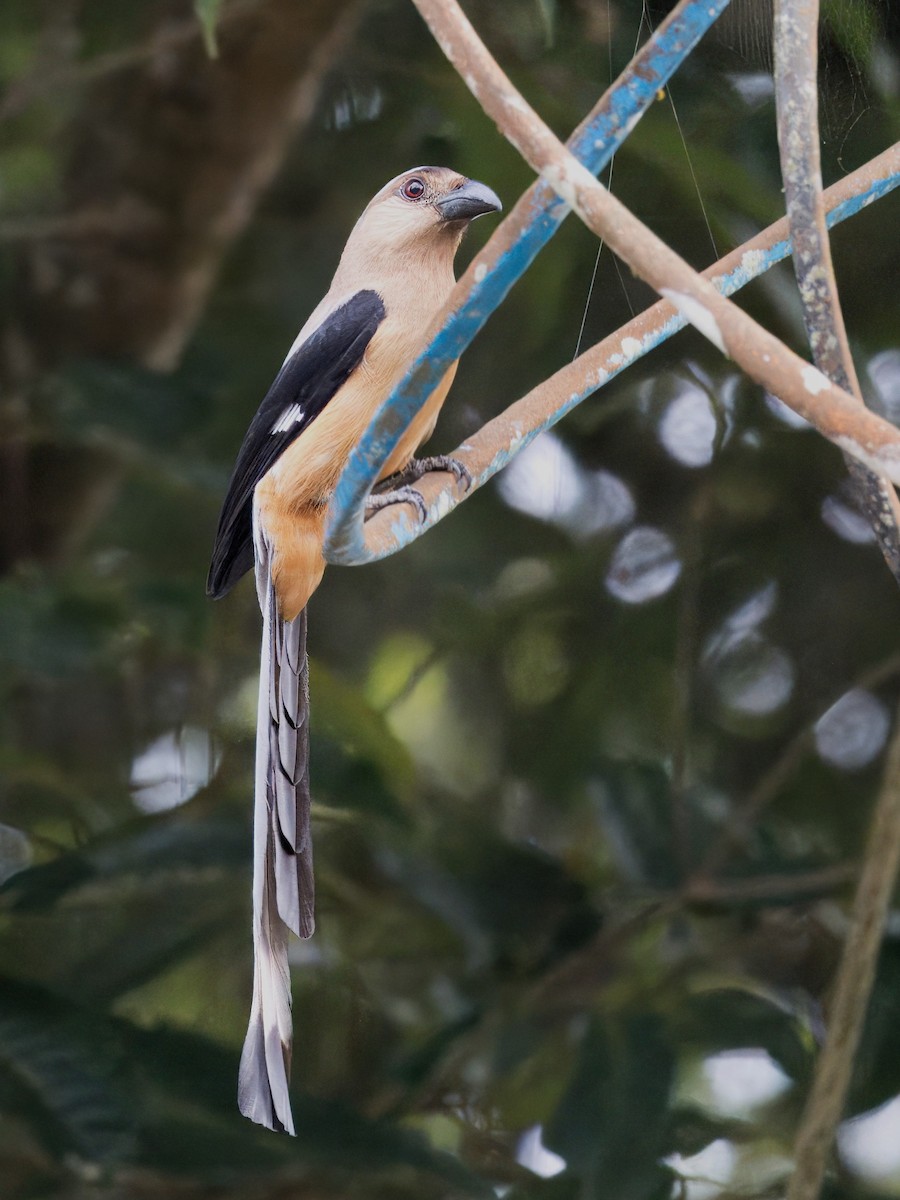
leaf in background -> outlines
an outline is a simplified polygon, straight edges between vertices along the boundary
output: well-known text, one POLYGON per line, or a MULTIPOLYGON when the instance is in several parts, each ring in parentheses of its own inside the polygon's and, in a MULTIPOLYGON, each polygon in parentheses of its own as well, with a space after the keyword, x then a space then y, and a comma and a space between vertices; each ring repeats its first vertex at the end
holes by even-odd
POLYGON ((766 1051, 795 1081, 807 1077, 810 1063, 809 1048, 797 1017, 789 1009, 756 993, 736 988, 721 988, 690 997, 679 1013, 679 1040, 693 1045, 710 1054, 725 1050, 757 1047, 766 1051))
POLYGON ((568 1171, 580 1174, 585 1184, 580 1196, 596 1198, 615 1196, 617 1200, 652 1200, 667 1195, 672 1183, 658 1161, 667 1151, 668 1107, 676 1063, 663 1021, 654 1014, 631 1016, 615 1024, 593 1020, 582 1042, 579 1060, 565 1095, 544 1132, 544 1144, 565 1160, 568 1171))
POLYGON ((590 937, 599 926, 599 916, 590 905, 583 885, 571 876, 559 862, 535 847, 513 843, 498 836, 495 829, 470 815, 467 836, 463 838, 451 812, 447 825, 435 830, 431 852, 416 856, 383 852, 380 865, 422 904, 436 914, 464 940, 471 965, 493 957, 514 970, 530 970, 567 952, 590 937))
POLYGON ((138 821, 52 861, 18 873, 0 890, 9 919, 0 924, 0 969, 85 1001, 104 1002, 129 992, 162 975, 199 950, 223 929, 237 930, 247 895, 244 871, 251 843, 243 822, 172 819, 138 821))
POLYGON ((0 824, 0 885, 30 866, 33 857, 31 843, 27 835, 20 830, 5 824, 0 824))
POLYGON ((544 27, 547 49, 552 48, 556 40, 557 12, 555 0, 536 0, 542 23, 544 27))
POLYGON ((8 145, 0 154, 0 174, 4 180, 3 207, 6 214, 29 215, 40 208, 58 181, 58 164, 48 145, 23 145, 8 145))
POLYGON ((369 703, 360 689, 343 680, 323 666, 320 661, 313 659, 310 665, 310 689, 313 700, 313 730, 324 732, 347 752, 362 760, 368 760, 377 767, 387 787, 401 800, 408 800, 416 773, 408 750, 393 733, 384 715, 369 703))
POLYGON ((526 1183, 518 1185, 506 1194, 506 1200, 583 1200, 585 1194, 582 1184, 576 1176, 567 1173, 544 1179, 536 1178, 526 1183))
POLYGON ((600 820, 609 850, 619 872, 626 881, 666 888, 677 883, 677 864, 672 851, 672 822, 669 778, 661 767, 651 764, 610 762, 602 764, 590 788, 598 804, 600 820))
POLYGON ((54 679, 95 667, 106 658, 124 619, 119 596, 96 582, 62 578, 53 582, 38 575, 33 579, 7 578, 0 581, 0 667, 4 673, 41 674, 54 679))
POLYGON ((896 1065, 900 1059, 900 944, 895 938, 886 942, 880 955, 877 974, 867 1014, 861 1043, 856 1057, 847 1106, 847 1115, 854 1115, 877 1107, 897 1094, 896 1065))
POLYGON ((420 1133, 379 1120, 370 1120, 342 1102, 306 1095, 294 1087, 291 1098, 297 1131, 295 1139, 273 1139, 247 1123, 237 1113, 234 1101, 234 1064, 237 1055, 191 1033, 166 1029, 142 1030, 132 1026, 128 1034, 132 1050, 167 1097, 158 1107, 163 1118, 154 1138, 160 1161, 173 1170, 195 1170, 198 1156, 212 1149, 211 1165, 221 1165, 214 1155, 224 1152, 228 1164, 241 1169, 254 1165, 234 1150, 242 1145, 273 1149, 280 1157, 345 1171, 374 1172, 413 1168, 444 1180, 462 1195, 491 1197, 494 1191, 448 1154, 434 1149, 420 1133), (188 1101, 225 1120, 221 1126, 190 1124, 180 1130, 172 1123, 170 1114, 180 1101, 188 1101), (220 1136, 227 1128, 235 1143, 230 1149, 220 1136))
MULTIPOLYGON (((704 179, 703 201, 713 221, 713 229, 718 223, 716 217, 726 206, 751 215, 762 227, 779 218, 778 204, 766 181, 761 179, 726 148, 698 139, 691 143, 690 160, 686 157, 680 133, 668 107, 659 105, 647 112, 627 144, 627 152, 637 155, 650 176, 680 192, 687 207, 696 211, 698 205, 695 173, 704 179)), ((726 92, 723 104, 730 100, 726 92)))
POLYGON ((859 66, 869 63, 879 26, 879 16, 874 6, 867 0, 857 0, 851 5, 835 0, 823 0, 823 22, 828 33, 855 64, 859 66))
POLYGON ((30 1124, 43 1142, 61 1155, 73 1152, 93 1163, 116 1163, 132 1158, 136 1148, 136 1102, 132 1082, 124 1075, 122 1047, 113 1028, 91 1013, 40 990, 5 978, 0 984, 0 1105, 30 1124))
POLYGON ((210 381, 198 379, 187 369, 182 375, 167 375, 129 364, 84 358, 73 363, 44 384, 43 394, 57 429, 82 438, 101 430, 131 441, 136 447, 171 452, 185 436, 200 429, 211 407, 210 381))
POLYGON ((216 36, 216 29, 218 18, 222 5, 222 0, 194 0, 194 8, 201 25, 207 52, 211 58, 216 58, 218 54, 218 48, 216 36))
POLYGON ((125 825, 49 862, 25 870, 0 891, 6 908, 15 911, 44 911, 55 906, 72 888, 127 876, 136 876, 144 880, 156 873, 178 870, 199 871, 212 867, 244 867, 249 861, 249 842, 239 825, 219 820, 188 820, 166 817, 138 820, 125 825))

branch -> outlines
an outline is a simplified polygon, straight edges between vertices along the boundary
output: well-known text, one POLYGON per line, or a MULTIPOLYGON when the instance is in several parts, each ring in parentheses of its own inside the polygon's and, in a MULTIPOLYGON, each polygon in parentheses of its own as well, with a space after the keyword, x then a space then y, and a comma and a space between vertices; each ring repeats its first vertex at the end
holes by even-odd
MULTIPOLYGON (((363 530, 363 505, 385 461, 448 367, 463 352, 491 314, 566 217, 569 211, 545 181, 539 180, 527 190, 468 269, 433 322, 422 351, 372 423, 341 478, 329 515, 326 559, 345 564, 368 561, 363 530)), ((730 0, 680 0, 678 5, 572 135, 567 146, 595 174, 607 163, 664 84, 730 0)))
MULTIPOLYGON (((691 320, 721 339, 720 326, 729 338, 728 351, 765 386, 779 394, 830 438, 900 474, 900 436, 893 426, 870 413, 859 414, 849 396, 723 299, 613 198, 566 151, 499 70, 454 0, 415 0, 433 33, 483 107, 495 120, 503 133, 545 176, 528 191, 463 277, 431 328, 427 345, 376 417, 346 468, 330 507, 325 554, 328 561, 349 565, 370 561, 395 552, 446 515, 462 498, 457 487, 439 487, 426 478, 421 489, 430 508, 425 523, 416 526, 400 507, 383 512, 363 528, 363 503, 385 460, 447 366, 461 353, 569 210, 567 205, 547 200, 548 185, 585 210, 581 214, 637 272, 669 293, 682 306, 680 316, 667 306, 668 332, 643 329, 648 339, 639 343, 628 326, 618 334, 619 345, 592 381, 588 378, 587 355, 576 361, 576 370, 557 373, 507 413, 508 423, 498 438, 489 426, 462 448, 483 447, 483 436, 489 429, 499 460, 480 464, 483 482, 534 436, 537 428, 519 422, 519 406, 541 407, 549 389, 552 414, 537 418, 546 429, 618 370, 691 320)), ((643 109, 637 104, 622 129, 629 75, 655 81, 656 57, 637 58, 608 98, 610 111, 620 114, 619 141, 633 126, 643 109)), ((900 147, 894 147, 863 169, 874 189, 862 204, 890 191, 900 180, 900 147)), ((672 18, 703 19, 702 5, 695 0, 682 0, 672 18)), ((758 256, 747 254, 734 275, 743 282, 759 273, 758 256)), ((596 109, 568 145, 584 140, 596 109)), ((724 4, 710 4, 705 18, 710 24, 724 4)), ((599 133, 593 143, 598 150, 604 143, 599 133)))
POLYGON ((83 106, 65 130, 69 156, 59 228, 98 207, 127 217, 132 224, 92 237, 52 237, 49 241, 22 243, 21 291, 16 306, 38 363, 53 362, 69 354, 127 357, 153 369, 168 370, 175 365, 202 312, 224 255, 246 226, 298 132, 311 118, 325 77, 355 31, 362 0, 306 0, 301 18, 294 0, 266 0, 263 4, 235 6, 220 33, 218 59, 210 60, 197 33, 197 22, 159 30, 145 48, 162 59, 116 60, 117 70, 104 70, 89 84, 83 106))
MULTIPOLYGON (((358 551, 334 554, 333 562, 365 562, 388 556, 419 537, 487 481, 542 431, 553 426, 580 402, 688 323, 686 317, 673 311, 671 305, 661 300, 546 380, 491 421, 452 453, 471 473, 473 482, 469 493, 438 475, 428 475, 417 485, 426 503, 426 517, 422 522, 399 506, 379 513, 365 525, 365 541, 358 551)), ((787 220, 781 219, 702 273, 726 295, 732 294, 790 254, 787 220)), ((828 189, 824 195, 830 225, 843 221, 900 184, 900 146, 895 146, 828 189)), ((480 270, 478 258, 472 266, 480 270)))
POLYGON ((881 941, 900 860, 900 726, 898 722, 888 754, 884 780, 873 815, 862 872, 851 915, 851 925, 836 976, 825 1043, 819 1059, 795 1146, 795 1167, 787 1193, 787 1200, 818 1200, 833 1139, 844 1110, 846 1095, 875 977, 881 941))
MULTIPOLYGON (((825 219, 819 146, 817 68, 819 0, 776 0, 774 34, 776 102, 780 156, 795 268, 807 332, 815 365, 834 382, 864 403, 853 363, 840 304, 825 219)), ((859 506, 868 518, 889 569, 900 584, 900 504, 892 483, 845 455, 859 506)))
POLYGON ((848 860, 803 873, 785 873, 752 876, 745 879, 719 881, 708 878, 689 880, 681 891, 685 902, 691 904, 729 905, 770 901, 781 904, 794 903, 800 898, 825 894, 850 883, 858 876, 859 864, 848 860))
POLYGON ((761 385, 778 396, 838 446, 896 481, 900 479, 900 431, 858 405, 853 397, 834 384, 728 300, 597 182, 587 169, 573 157, 517 91, 483 45, 456 0, 414 0, 431 31, 478 101, 528 162, 596 234, 643 279, 666 298, 703 334, 761 385))
MULTIPOLYGON (((80 86, 114 73, 156 60, 179 49, 186 43, 201 42, 203 26, 195 13, 183 19, 166 21, 152 31, 145 41, 119 49, 97 54, 85 61, 70 62, 61 66, 37 61, 27 75, 11 82, 0 100, 0 123, 16 118, 35 100, 60 89, 80 86)), ((231 0, 218 15, 218 29, 258 7, 258 0, 231 0)))

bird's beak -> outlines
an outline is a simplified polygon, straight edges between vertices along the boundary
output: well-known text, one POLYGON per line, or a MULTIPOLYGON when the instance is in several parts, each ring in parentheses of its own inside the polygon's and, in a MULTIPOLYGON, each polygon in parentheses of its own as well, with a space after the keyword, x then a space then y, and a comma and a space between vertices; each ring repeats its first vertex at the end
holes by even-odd
POLYGON ((502 211, 502 205, 495 192, 484 184, 474 180, 467 180, 465 183, 436 202, 436 206, 440 212, 442 220, 446 222, 469 221, 485 213, 502 211))

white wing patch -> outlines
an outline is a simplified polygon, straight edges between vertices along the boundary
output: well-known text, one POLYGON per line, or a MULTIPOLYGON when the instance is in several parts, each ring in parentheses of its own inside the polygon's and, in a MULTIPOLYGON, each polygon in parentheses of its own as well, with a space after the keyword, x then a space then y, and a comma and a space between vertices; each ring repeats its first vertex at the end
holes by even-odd
POLYGON ((304 408, 299 404, 293 404, 288 406, 270 430, 271 435, 288 431, 292 425, 301 421, 304 419, 304 408))

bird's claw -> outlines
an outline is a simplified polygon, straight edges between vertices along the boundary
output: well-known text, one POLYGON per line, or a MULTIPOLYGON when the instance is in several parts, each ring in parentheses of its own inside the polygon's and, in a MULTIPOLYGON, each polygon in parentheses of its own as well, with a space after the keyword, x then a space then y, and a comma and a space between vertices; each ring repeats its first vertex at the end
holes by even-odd
POLYGON ((421 493, 410 485, 433 471, 444 471, 452 474, 457 482, 463 484, 466 491, 472 486, 472 475, 466 466, 458 459, 445 455, 438 455, 419 459, 412 459, 403 470, 379 482, 379 490, 368 497, 365 508, 366 518, 386 507, 404 502, 412 504, 416 509, 420 521, 424 521, 427 515, 427 506, 421 493))
POLYGON ((448 455, 436 455, 418 459, 412 459, 408 465, 394 477, 399 484, 406 485, 416 482, 429 472, 440 471, 451 473, 456 481, 464 485, 464 490, 468 491, 472 484, 472 475, 464 463, 460 460, 448 455))
POLYGON ((420 521, 424 521, 427 514, 427 508, 423 497, 419 491, 407 485, 402 485, 391 490, 369 495, 365 505, 365 515, 367 519, 375 513, 387 507, 402 503, 408 503, 414 506, 420 521))

